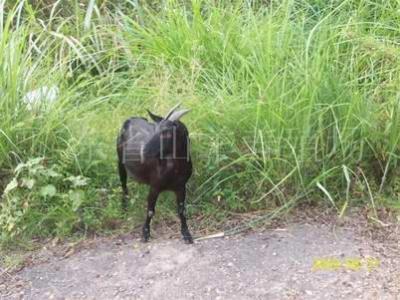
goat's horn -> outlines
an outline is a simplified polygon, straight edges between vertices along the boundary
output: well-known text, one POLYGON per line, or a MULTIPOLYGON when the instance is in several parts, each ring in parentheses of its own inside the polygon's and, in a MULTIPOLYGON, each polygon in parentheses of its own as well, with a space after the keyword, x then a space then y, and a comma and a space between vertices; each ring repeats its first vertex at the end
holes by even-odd
POLYGON ((167 114, 165 118, 166 120, 169 119, 169 118, 173 113, 181 104, 182 103, 179 103, 175 105, 167 114))
POLYGON ((181 109, 183 110, 175 111, 171 114, 171 115, 169 119, 171 121, 176 121, 180 119, 181 117, 191 111, 189 110, 191 109, 181 109))

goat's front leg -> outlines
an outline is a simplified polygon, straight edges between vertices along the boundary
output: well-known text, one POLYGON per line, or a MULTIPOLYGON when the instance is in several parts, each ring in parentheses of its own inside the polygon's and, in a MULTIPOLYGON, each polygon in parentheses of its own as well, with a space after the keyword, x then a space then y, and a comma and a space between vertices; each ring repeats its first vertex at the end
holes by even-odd
POLYGON ((186 189, 184 186, 183 188, 177 191, 176 192, 177 201, 178 209, 178 213, 181 223, 181 232, 185 243, 189 244, 193 243, 193 240, 188 228, 186 218, 185 197, 186 199, 186 189))
POLYGON ((150 226, 151 220, 155 213, 155 207, 159 192, 158 190, 152 187, 151 186, 147 199, 147 203, 148 205, 147 210, 147 214, 145 223, 143 227, 143 242, 147 242, 149 240, 150 236, 150 226))

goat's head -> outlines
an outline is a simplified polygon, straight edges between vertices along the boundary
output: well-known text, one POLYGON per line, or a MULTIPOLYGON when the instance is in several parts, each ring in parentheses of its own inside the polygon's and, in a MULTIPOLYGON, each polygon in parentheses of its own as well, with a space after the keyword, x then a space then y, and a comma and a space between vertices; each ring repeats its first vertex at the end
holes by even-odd
POLYGON ((146 145, 144 149, 144 152, 147 157, 157 157, 162 158, 169 155, 173 155, 174 157, 183 155, 186 157, 188 153, 177 153, 180 152, 184 152, 188 151, 188 132, 184 124, 179 121, 179 119, 191 110, 185 109, 178 110, 179 104, 178 104, 169 111, 167 115, 163 118, 148 111, 150 117, 155 123, 155 130, 154 135, 146 145))

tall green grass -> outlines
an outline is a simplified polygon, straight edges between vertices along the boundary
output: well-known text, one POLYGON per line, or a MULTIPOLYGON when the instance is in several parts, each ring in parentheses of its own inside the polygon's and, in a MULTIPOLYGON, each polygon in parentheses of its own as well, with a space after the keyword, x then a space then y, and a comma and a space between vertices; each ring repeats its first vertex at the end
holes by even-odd
MULTIPOLYGON (((369 1, 270 1, 267 5, 256 1, 220 2, 194 1, 164 1, 152 6, 133 0, 122 7, 89 2, 84 6, 76 4, 65 11, 59 1, 42 12, 24 0, 2 15, 0 49, 0 111, 0 168, 10 170, 32 158, 46 157, 45 169, 54 166, 65 178, 83 176, 90 180, 80 190, 82 200, 76 200, 76 189, 62 180, 39 179, 27 172, 45 187, 56 186, 55 202, 45 200, 50 196, 39 187, 25 188, 20 177, 16 189, 3 197, 0 214, 1 236, 69 234, 75 231, 105 229, 120 219, 118 180, 115 170, 115 139, 123 119, 133 115, 144 115, 146 107, 162 115, 178 101, 193 110, 185 120, 191 133, 195 172, 190 184, 189 212, 221 220, 230 214, 287 205, 291 200, 312 202, 325 201, 341 214, 348 205, 364 203, 375 208, 379 199, 392 196, 399 186, 398 176, 400 126, 398 85, 400 77, 398 16, 394 12, 398 2, 373 3, 369 1), (23 95, 30 90, 55 83, 61 90, 59 101, 49 109, 29 112, 22 102, 23 95), (24 210, 10 209, 16 196, 36 203, 24 210), (27 222, 40 225, 30 230, 14 231, 27 222), (11 216, 17 226, 6 228, 11 216)), ((136 223, 143 208, 145 189, 133 185, 131 214, 137 215, 136 223)), ((163 210, 170 211, 170 205, 161 204, 163 210)))

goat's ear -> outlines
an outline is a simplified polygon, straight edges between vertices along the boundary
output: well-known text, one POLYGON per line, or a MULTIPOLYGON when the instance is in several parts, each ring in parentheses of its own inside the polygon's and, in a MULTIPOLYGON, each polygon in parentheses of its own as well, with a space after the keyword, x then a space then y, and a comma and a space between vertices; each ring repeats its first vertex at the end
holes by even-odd
POLYGON ((153 121, 158 122, 162 121, 163 118, 154 114, 148 110, 147 111, 150 117, 153 121))

